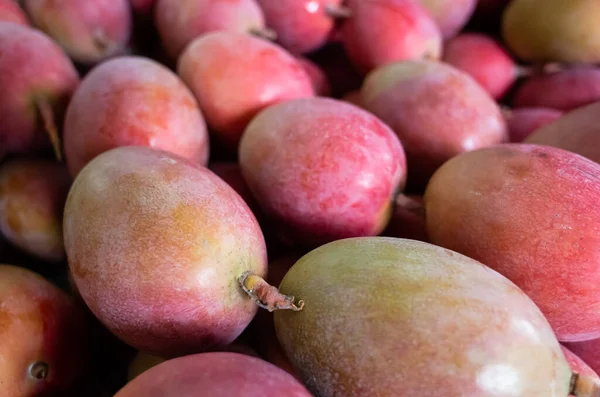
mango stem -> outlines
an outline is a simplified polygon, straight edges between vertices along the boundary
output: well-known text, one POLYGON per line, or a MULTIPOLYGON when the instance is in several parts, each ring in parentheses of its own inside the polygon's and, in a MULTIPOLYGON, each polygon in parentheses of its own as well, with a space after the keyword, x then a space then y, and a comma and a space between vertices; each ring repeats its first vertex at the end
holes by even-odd
POLYGON ((99 50, 103 52, 107 51, 113 44, 111 40, 110 40, 102 29, 97 29, 94 33, 92 38, 95 46, 99 50))
POLYGON ((297 304, 294 304, 295 297, 281 294, 277 288, 268 284, 263 278, 249 271, 247 271, 238 277, 238 282, 240 286, 258 306, 272 312, 276 310, 284 310, 301 311, 304 306, 304 301, 299 300, 297 304))
POLYGON ((263 39, 270 41, 276 41, 278 37, 277 32, 272 29, 266 28, 252 28, 249 32, 250 34, 263 39))
POLYGON ((573 373, 571 378, 570 389, 570 395, 577 397, 600 397, 600 382, 592 377, 575 373, 573 373))
POLYGON ((56 159, 60 162, 62 158, 61 142, 55 120, 55 116, 52 107, 45 97, 40 96, 36 96, 35 100, 35 104, 37 108, 43 124, 45 130, 48 135, 52 145, 56 159))

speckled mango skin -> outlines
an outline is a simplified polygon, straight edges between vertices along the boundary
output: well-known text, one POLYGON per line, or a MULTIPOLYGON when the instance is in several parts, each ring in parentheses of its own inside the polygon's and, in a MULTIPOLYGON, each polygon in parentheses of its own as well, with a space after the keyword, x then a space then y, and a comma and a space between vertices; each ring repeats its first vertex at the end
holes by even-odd
POLYGON ((244 179, 265 213, 290 242, 300 245, 312 246, 342 238, 379 234, 388 223, 395 194, 404 187, 406 168, 404 151, 393 131, 371 114, 355 106, 342 101, 326 98, 309 98, 284 102, 271 107, 260 113, 247 128, 240 143, 239 160, 244 179))
POLYGON ((0 97, 0 157, 8 153, 19 153, 46 150, 50 149, 50 140, 43 127, 35 101, 37 95, 51 105, 56 117, 56 122, 59 126, 68 101, 79 82, 78 74, 68 57, 49 37, 37 30, 11 22, 0 22, 0 86, 2 90, 0 97))
POLYGON ((106 61, 87 74, 74 94, 67 110, 64 126, 64 145, 67 164, 71 175, 75 176, 86 164, 100 153, 119 146, 146 146, 170 152, 202 165, 207 165, 209 154, 209 139, 206 124, 202 113, 192 93, 176 75, 164 66, 150 59, 136 56, 125 56, 106 61))
POLYGON ((314 90, 310 77, 299 62, 293 56, 278 45, 250 35, 231 31, 210 32, 197 38, 188 45, 178 60, 177 73, 190 88, 196 97, 209 125, 215 136, 230 147, 236 149, 244 129, 257 113, 270 105, 287 100, 314 96, 314 90))
POLYGON ((260 207, 249 188, 242 174, 240 166, 238 162, 217 162, 210 164, 209 169, 218 176, 236 191, 258 218, 260 218, 260 207))
POLYGON ((594 103, 589 105, 581 107, 570 112, 553 122, 543 126, 535 131, 526 138, 525 143, 551 146, 569 151, 583 156, 597 163, 600 163, 600 134, 598 128, 600 107, 600 103, 594 103))
POLYGON ((212 352, 191 355, 170 360, 162 363, 144 372, 118 392, 114 397, 195 397, 199 396, 222 397, 231 397, 235 396, 244 397, 312 397, 306 388, 291 375, 269 363, 258 358, 239 353, 223 352, 212 352))
POLYGON ((131 6, 128 0, 97 0, 91 1, 69 0, 24 0, 25 9, 33 24, 53 38, 75 61, 86 64, 94 64, 113 56, 123 53, 131 36, 132 28, 132 19, 131 6))
POLYGON ((137 349, 162 357, 169 357, 197 352, 232 342, 254 317, 257 307, 237 284, 237 277, 248 270, 264 276, 267 264, 265 242, 256 220, 243 200, 223 181, 207 169, 165 152, 143 147, 121 147, 101 154, 86 166, 76 178, 67 199, 64 218, 64 237, 69 266, 77 288, 83 299, 100 321, 119 338, 137 349))
POLYGON ((70 396, 73 390, 86 373, 89 361, 87 346, 87 332, 83 312, 67 295, 41 276, 26 269, 10 265, 0 264, 0 384, 2 397, 70 396), (48 364, 48 378, 41 380, 29 377, 28 371, 31 364, 42 361, 48 364))
POLYGON ((429 61, 407 61, 394 63, 377 69, 368 75, 361 89, 362 103, 363 107, 377 116, 392 128, 397 134, 406 150, 409 174, 408 178, 409 184, 423 187, 436 169, 449 159, 463 152, 508 141, 506 124, 499 107, 490 95, 469 75, 447 64, 429 61))
POLYGON ((504 277, 475 261, 445 249, 417 241, 379 237, 365 237, 337 241, 320 247, 301 258, 284 277, 280 287, 281 292, 305 301, 305 306, 301 312, 275 311, 275 324, 277 335, 288 357, 310 390, 319 397, 384 397, 441 395, 451 397, 567 396, 571 373, 552 330, 539 310, 524 293, 504 277))
POLYGON ((51 160, 13 159, 3 164, 0 168, 0 230, 6 238, 21 249, 35 256, 51 262, 61 262, 65 257, 62 229, 62 216, 67 194, 71 183, 71 179, 64 165, 51 160))
POLYGON ((29 22, 26 15, 16 2, 15 0, 0 0, 0 21, 4 21, 17 23, 25 26, 29 26, 29 22))
POLYGON ((427 232, 431 242, 461 253, 484 263, 513 281, 537 304, 548 319, 560 341, 575 341, 600 337, 600 313, 597 309, 600 299, 600 207, 597 202, 600 195, 600 165, 575 154, 551 147, 525 144, 504 144, 463 154, 449 161, 432 177, 424 196, 427 232))

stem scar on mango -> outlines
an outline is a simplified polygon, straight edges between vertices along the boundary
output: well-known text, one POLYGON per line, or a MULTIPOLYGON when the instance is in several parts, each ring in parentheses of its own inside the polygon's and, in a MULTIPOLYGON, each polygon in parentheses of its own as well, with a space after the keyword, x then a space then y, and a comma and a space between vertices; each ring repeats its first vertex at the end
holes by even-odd
POLYGON ((277 288, 268 284, 264 279, 250 271, 247 271, 238 277, 238 282, 241 287, 258 306, 272 312, 276 310, 286 310, 301 311, 304 306, 304 301, 299 300, 296 306, 294 303, 295 297, 281 294, 277 288))

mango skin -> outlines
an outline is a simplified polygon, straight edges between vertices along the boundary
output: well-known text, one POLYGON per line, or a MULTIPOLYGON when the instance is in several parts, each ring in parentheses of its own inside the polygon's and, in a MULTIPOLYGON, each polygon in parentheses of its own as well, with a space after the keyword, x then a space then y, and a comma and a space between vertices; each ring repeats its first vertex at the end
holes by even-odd
POLYGON ((0 86, 2 90, 0 97, 0 158, 9 153, 27 153, 50 150, 50 140, 40 119, 39 111, 36 106, 36 98, 42 99, 51 105, 57 126, 62 123, 62 116, 73 92, 79 83, 79 76, 74 66, 62 49, 47 36, 40 31, 10 22, 0 22, 0 86))
POLYGON ((310 390, 319 397, 380 397, 428 395, 487 397, 498 396, 565 397, 568 393, 570 370, 549 325, 539 310, 523 292, 503 276, 467 257, 430 244, 410 240, 379 237, 364 237, 336 241, 320 247, 301 258, 284 277, 280 287, 281 292, 305 301, 305 308, 301 312, 275 311, 276 333, 286 354, 310 390))
POLYGON ((329 78, 323 69, 317 64, 311 60, 307 58, 303 57, 298 57, 297 59, 311 80, 316 96, 320 96, 325 97, 331 96, 331 86, 329 78))
POLYGON ((240 166, 238 162, 216 162, 209 165, 209 169, 218 176, 236 191, 257 217, 260 221, 261 214, 260 213, 260 207, 249 188, 242 174, 240 166))
POLYGON ((188 44, 196 38, 209 32, 224 30, 229 30, 244 33, 252 34, 253 30, 265 30, 265 20, 262 10, 255 0, 161 0, 156 2, 156 8, 154 12, 155 24, 166 52, 174 59, 178 58, 188 44))
POLYGON ((93 65, 111 57, 123 54, 129 42, 132 33, 133 25, 131 6, 127 0, 97 0, 91 1, 69 0, 23 0, 24 7, 34 25, 52 37, 69 55, 74 61, 84 64, 93 65))
POLYGON ((286 242, 307 247, 311 247, 341 238, 379 234, 389 222, 393 200, 405 184, 406 164, 404 151, 397 137, 385 124, 368 112, 342 101, 326 98, 309 98, 292 100, 272 106, 256 116, 245 131, 240 144, 239 159, 242 173, 253 195, 286 242))
POLYGON ((446 41, 443 53, 443 61, 469 74, 495 99, 499 100, 503 98, 518 78, 518 71, 517 66, 511 56, 499 42, 492 37, 479 33, 464 33, 446 41))
POLYGON ((386 228, 381 235, 389 237, 401 238, 429 242, 426 234, 425 219, 422 206, 423 201, 423 197, 418 195, 398 195, 391 218, 386 228))
POLYGON ((374 114, 392 128, 402 143, 406 151, 408 166, 408 186, 417 186, 421 192, 432 174, 447 160, 463 152, 504 142, 508 140, 506 124, 498 105, 488 93, 468 74, 446 63, 414 60, 394 63, 378 68, 368 75, 361 89, 362 106, 374 114))
POLYGON ((296 55, 314 52, 327 43, 332 32, 335 27, 336 20, 329 15, 326 7, 337 7, 342 4, 342 0, 257 0, 265 15, 267 26, 275 30, 278 37, 277 41, 290 52, 296 55))
POLYGON ((566 346, 561 345, 562 350, 566 360, 571 368, 573 372, 583 375, 595 380, 597 383, 600 379, 596 373, 579 357, 571 351, 565 347, 566 346))
POLYGON ((0 21, 12 22, 26 26, 30 26, 28 19, 24 12, 16 2, 15 0, 0 0, 0 21))
POLYGON ((222 397, 312 397, 306 388, 289 374, 271 364, 260 359, 243 354, 227 352, 213 352, 186 356, 166 361, 152 368, 141 374, 119 391, 114 397, 195 397, 199 396, 222 397))
POLYGON ((502 19, 502 35, 505 42, 515 55, 526 61, 577 63, 584 63, 591 64, 600 62, 600 25, 597 20, 600 16, 600 2, 593 0, 513 0, 508 5, 504 12, 502 19))
POLYGON ((532 134, 546 125, 552 123, 562 117, 564 113, 562 111, 550 108, 538 107, 531 108, 525 107, 510 110, 504 113, 511 143, 521 143, 526 142, 532 134))
POLYGON ((0 388, 2 397, 26 397, 82 395, 77 393, 72 394, 81 384, 89 369, 89 330, 86 324, 84 313, 78 305, 66 294, 40 275, 29 270, 11 265, 0 264, 0 388), (29 367, 36 362, 45 362, 48 366, 48 376, 44 379, 39 379, 29 376, 29 367))
POLYGON ((473 14, 478 0, 419 0, 430 13, 440 28, 444 39, 448 39, 453 37, 458 34, 467 23, 473 14))
POLYGON ((564 115, 560 118, 538 129, 528 136, 525 143, 551 146, 569 151, 585 157, 597 163, 600 163, 600 131, 598 127, 600 120, 600 101, 586 106, 583 106, 564 115))
POLYGON ((253 118, 262 110, 274 104, 297 98, 314 97, 314 90, 311 79, 297 59, 278 45, 248 34, 230 31, 217 31, 205 34, 193 40, 185 49, 177 61, 177 73, 195 95, 206 119, 208 125, 216 137, 230 149, 237 149, 243 131, 253 118))
POLYGON ((246 328, 258 309, 238 285, 236 278, 246 270, 265 276, 267 264, 265 242, 257 221, 241 198, 223 181, 207 169, 165 152, 143 147, 122 147, 100 154, 82 170, 73 183, 66 202, 63 226, 65 245, 70 268, 77 290, 96 317, 116 336, 137 349, 165 358, 192 353, 231 343, 246 328))
POLYGON ((206 123, 198 104, 193 95, 175 73, 159 63, 148 58, 136 56, 123 56, 103 62, 85 76, 72 98, 67 109, 64 126, 64 149, 69 171, 74 177, 91 160, 99 154, 110 149, 121 146, 146 146, 174 153, 202 165, 207 165, 209 154, 209 138, 206 123))
POLYGON ((345 20, 340 27, 341 39, 348 56, 358 71, 365 75, 374 69, 390 63, 407 60, 424 58, 440 60, 443 48, 443 40, 441 31, 430 13, 417 0, 348 0, 346 5, 352 10, 353 16, 345 20))
POLYGON ((71 179, 64 165, 51 160, 33 159, 24 159, 12 159, 2 164, 0 168, 0 231, 7 240, 24 251, 39 258, 51 262, 60 262, 64 260, 65 254, 62 231, 62 216, 67 194, 71 184, 71 179))
POLYGON ((483 263, 504 275, 526 292, 545 314, 560 341, 575 341, 600 337, 600 312, 596 309, 600 298, 600 274, 597 267, 600 262, 600 207, 597 202, 600 195, 600 165, 570 152, 546 146, 522 144, 504 144, 463 154, 447 162, 431 179, 424 196, 427 232, 432 243, 459 252, 483 263))
POLYGON ((600 68, 589 65, 570 66, 555 73, 536 75, 527 78, 514 93, 512 104, 514 108, 535 107, 545 107, 565 111, 570 111, 586 105, 600 101, 600 68))
POLYGON ((587 364, 577 355, 563 345, 560 345, 566 360, 573 371, 581 375, 585 375, 593 378, 597 381, 600 381, 598 374, 587 364))
POLYGON ((580 342, 563 343, 563 345, 585 362, 595 373, 600 373, 600 339, 594 339, 580 342))

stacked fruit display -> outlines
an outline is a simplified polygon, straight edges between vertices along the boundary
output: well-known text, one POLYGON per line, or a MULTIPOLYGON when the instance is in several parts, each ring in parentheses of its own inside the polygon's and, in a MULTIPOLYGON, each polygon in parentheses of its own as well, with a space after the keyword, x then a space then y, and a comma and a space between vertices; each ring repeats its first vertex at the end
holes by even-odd
POLYGON ((470 396, 477 397, 600 397, 600 107, 600 2, 589 0, 0 0, 0 397, 77 396, 114 397, 280 397, 470 396))

